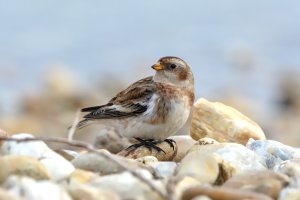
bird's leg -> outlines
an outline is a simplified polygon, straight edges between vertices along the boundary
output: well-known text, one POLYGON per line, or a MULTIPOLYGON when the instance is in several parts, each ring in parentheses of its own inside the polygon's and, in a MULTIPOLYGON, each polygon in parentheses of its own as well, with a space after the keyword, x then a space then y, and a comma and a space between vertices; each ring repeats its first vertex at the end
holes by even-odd
POLYGON ((174 151, 175 147, 176 146, 177 146, 176 142, 172 139, 165 139, 164 141, 168 143, 173 149, 174 151))

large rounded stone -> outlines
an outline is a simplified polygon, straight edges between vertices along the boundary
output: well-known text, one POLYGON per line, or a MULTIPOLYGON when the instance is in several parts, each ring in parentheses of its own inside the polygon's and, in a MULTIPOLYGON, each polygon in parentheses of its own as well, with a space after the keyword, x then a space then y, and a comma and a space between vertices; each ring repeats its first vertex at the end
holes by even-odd
MULTIPOLYGON (((231 177, 237 174, 240 174, 250 170, 263 170, 267 168, 264 165, 263 161, 260 157, 250 150, 244 146, 240 144, 232 143, 219 143, 212 139, 207 138, 203 138, 198 141, 190 150, 187 155, 183 160, 183 161, 188 158, 192 155, 193 158, 189 159, 191 161, 188 165, 190 170, 194 168, 197 170, 197 165, 202 167, 198 169, 203 171, 197 172, 198 174, 203 173, 202 178, 204 178, 208 175, 213 173, 216 178, 214 182, 211 181, 207 183, 212 183, 218 185, 222 184, 231 177), (211 166, 215 166, 213 171, 205 166, 205 164, 200 164, 203 162, 211 166), (203 160, 198 165, 198 160, 203 160), (216 171, 216 165, 219 168, 216 171)), ((197 177, 196 175, 193 176, 197 177)))
POLYGON ((284 174, 290 177, 290 179, 289 186, 291 187, 300 188, 300 160, 299 158, 297 159, 293 159, 285 161, 282 162, 274 167, 274 171, 276 171, 284 174))
POLYGON ((180 162, 184 157, 188 151, 197 141, 192 138, 188 135, 181 135, 177 136, 171 136, 170 139, 172 139, 176 142, 177 148, 178 148, 177 153, 173 161, 178 162, 180 162))
MULTIPOLYGON (((23 155, 33 157, 39 160, 45 167, 48 171, 50 175, 52 180, 58 181, 63 179, 69 176, 75 169, 73 165, 61 156, 48 147, 43 141, 29 141, 23 142, 9 141, 5 141, 2 145, 0 149, 0 153, 3 155, 23 155)), ((19 139, 34 138, 31 134, 23 133, 21 134, 16 134, 11 137, 15 139, 19 139)))
POLYGON ((4 182, 3 187, 4 188, 11 194, 25 200, 71 200, 71 198, 67 192, 66 193, 65 189, 54 183, 49 181, 36 181, 33 179, 27 177, 11 176, 4 182))
POLYGON ((287 145, 285 145, 277 141, 271 140, 256 140, 250 139, 246 145, 247 148, 253 151, 258 155, 264 160, 265 164, 269 169, 273 169, 276 165, 278 165, 284 161, 285 161, 298 158, 299 160, 300 158, 300 150, 287 145))
POLYGON ((246 144, 250 137, 258 140, 265 139, 265 135, 261 128, 252 120, 233 108, 218 102, 210 102, 202 98, 196 102, 191 124, 191 136, 196 140, 206 137, 212 138, 220 142, 233 142, 242 144, 246 144))
POLYGON ((49 179, 50 177, 49 173, 43 165, 36 159, 28 156, 11 155, 7 156, 0 157, 0 183, 4 182, 10 175, 16 175, 27 176, 37 180, 49 179))
POLYGON ((250 171, 234 176, 226 182, 224 183, 222 187, 242 190, 255 192, 262 193, 271 197, 275 199, 277 199, 281 190, 289 183, 289 179, 287 176, 268 170, 263 170, 261 171, 250 171))
MULTIPOLYGON (((106 158, 105 156, 101 156, 101 154, 105 154, 105 153, 109 154, 109 152, 104 150, 100 150, 98 154, 92 153, 88 153, 82 154, 77 157, 73 160, 71 162, 76 168, 80 169, 94 172, 99 173, 102 175, 117 173, 122 172, 126 170, 111 160, 106 158)), ((139 169, 148 169, 150 170, 151 168, 137 161, 130 159, 123 158, 123 157, 111 154, 112 157, 117 160, 125 166, 129 168, 134 170, 139 169)))
POLYGON ((219 164, 218 162, 212 154, 205 153, 198 151, 194 151, 190 153, 181 161, 181 162, 179 166, 176 171, 177 171, 177 176, 188 176, 192 177, 196 179, 201 183, 207 183, 211 184, 215 183, 216 180, 219 175, 219 164))

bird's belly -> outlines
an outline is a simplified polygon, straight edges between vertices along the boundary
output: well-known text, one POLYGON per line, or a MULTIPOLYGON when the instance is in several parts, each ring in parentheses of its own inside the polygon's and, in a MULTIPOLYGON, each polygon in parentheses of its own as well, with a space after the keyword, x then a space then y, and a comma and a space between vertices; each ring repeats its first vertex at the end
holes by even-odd
POLYGON ((149 123, 149 122, 145 116, 141 116, 132 120, 128 119, 128 123, 127 125, 121 132, 125 137, 129 138, 138 137, 144 139, 148 139, 163 140, 170 136, 171 135, 175 134, 179 129, 183 127, 187 120, 190 112, 190 109, 186 104, 182 103, 181 104, 177 103, 172 103, 175 105, 172 105, 167 117, 165 121, 161 123, 149 123))

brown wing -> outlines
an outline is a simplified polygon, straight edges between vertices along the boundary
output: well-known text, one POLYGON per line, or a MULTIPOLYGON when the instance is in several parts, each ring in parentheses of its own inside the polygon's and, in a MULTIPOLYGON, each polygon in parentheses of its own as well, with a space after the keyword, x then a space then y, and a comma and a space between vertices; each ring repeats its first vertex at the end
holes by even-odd
POLYGON ((91 112, 83 117, 89 119, 99 119, 120 118, 124 118, 138 115, 146 111, 148 107, 148 103, 152 96, 154 92, 154 84, 152 77, 148 77, 134 83, 111 99, 108 104, 100 106, 91 107, 85 108, 80 111, 85 112, 91 112))

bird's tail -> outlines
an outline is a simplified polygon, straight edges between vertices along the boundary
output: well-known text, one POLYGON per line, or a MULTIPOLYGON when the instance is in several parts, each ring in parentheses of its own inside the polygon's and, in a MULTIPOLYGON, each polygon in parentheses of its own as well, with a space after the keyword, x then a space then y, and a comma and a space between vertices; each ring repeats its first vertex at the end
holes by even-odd
POLYGON ((93 123, 93 120, 87 119, 83 119, 85 120, 80 121, 76 126, 77 129, 81 129, 93 123))
MULTIPOLYGON (((77 129, 81 129, 93 123, 93 120, 87 119, 85 119, 81 121, 76 125, 75 129, 76 128, 77 129)), ((69 130, 73 127, 71 126, 69 126, 68 129, 69 130)))

